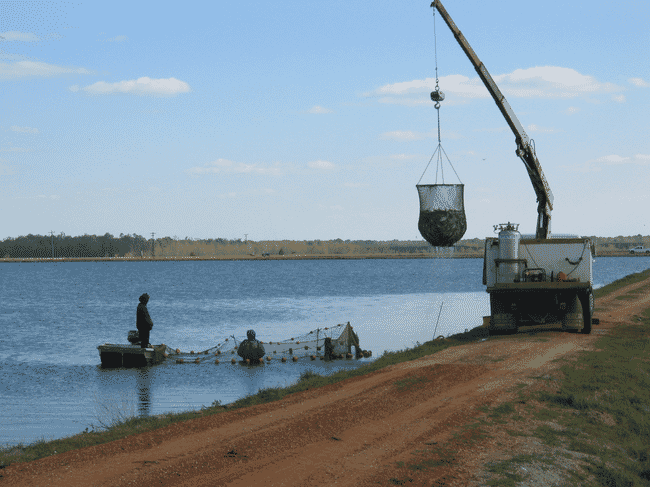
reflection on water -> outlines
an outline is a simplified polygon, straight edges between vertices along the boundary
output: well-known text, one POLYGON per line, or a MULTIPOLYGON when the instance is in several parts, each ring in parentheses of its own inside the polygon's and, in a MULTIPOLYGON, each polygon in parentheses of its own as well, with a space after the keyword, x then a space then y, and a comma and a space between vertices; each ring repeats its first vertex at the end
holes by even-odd
POLYGON ((151 406, 151 396, 150 398, 151 383, 149 374, 150 366, 137 370, 137 382, 138 404, 138 416, 143 417, 150 416, 151 406))

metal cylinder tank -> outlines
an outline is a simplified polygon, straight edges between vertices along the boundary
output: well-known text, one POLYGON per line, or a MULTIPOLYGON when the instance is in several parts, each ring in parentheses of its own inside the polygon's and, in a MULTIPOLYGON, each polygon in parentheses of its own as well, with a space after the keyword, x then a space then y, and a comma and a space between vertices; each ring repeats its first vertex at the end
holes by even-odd
POLYGON ((509 260, 518 259, 518 251, 520 238, 521 236, 518 230, 518 224, 513 224, 509 223, 499 225, 499 260, 506 260, 506 262, 500 262, 498 267, 497 276, 497 282, 502 283, 512 283, 519 279, 519 262, 507 262, 509 260))

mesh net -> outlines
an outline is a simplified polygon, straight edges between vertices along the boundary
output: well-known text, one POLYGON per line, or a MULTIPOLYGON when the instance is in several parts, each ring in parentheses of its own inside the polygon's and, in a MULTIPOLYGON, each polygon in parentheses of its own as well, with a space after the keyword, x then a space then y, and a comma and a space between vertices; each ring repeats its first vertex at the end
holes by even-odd
POLYGON ((463 237, 467 228, 464 206, 464 184, 437 184, 435 185, 416 185, 420 201, 420 214, 418 224, 418 228, 422 236, 434 247, 446 247, 451 246, 463 237))
MULTIPOLYGON (((351 351, 352 346, 359 347, 359 340, 351 325, 349 323, 335 325, 331 327, 318 328, 305 334, 280 341, 260 341, 264 348, 264 356, 276 360, 284 357, 286 359, 323 356, 325 351, 324 342, 326 338, 331 338, 334 349, 334 354, 344 356, 351 351)), ((239 345, 246 337, 231 337, 226 338, 215 346, 205 350, 197 352, 192 351, 188 352, 166 346, 166 353, 172 358, 186 362, 193 362, 200 363, 204 361, 219 359, 220 361, 241 360, 237 353, 239 345)), ((370 356, 369 351, 363 356, 370 356)))

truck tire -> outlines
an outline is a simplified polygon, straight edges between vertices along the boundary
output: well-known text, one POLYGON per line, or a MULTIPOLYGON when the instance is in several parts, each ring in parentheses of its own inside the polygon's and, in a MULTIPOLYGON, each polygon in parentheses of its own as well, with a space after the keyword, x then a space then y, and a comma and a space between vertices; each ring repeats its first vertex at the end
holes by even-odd
POLYGON ((578 298, 579 298, 583 313, 583 327, 581 333, 584 334, 590 334, 592 325, 592 315, 593 311, 592 306, 593 301, 591 297, 592 295, 592 290, 590 289, 586 291, 579 293, 578 298))

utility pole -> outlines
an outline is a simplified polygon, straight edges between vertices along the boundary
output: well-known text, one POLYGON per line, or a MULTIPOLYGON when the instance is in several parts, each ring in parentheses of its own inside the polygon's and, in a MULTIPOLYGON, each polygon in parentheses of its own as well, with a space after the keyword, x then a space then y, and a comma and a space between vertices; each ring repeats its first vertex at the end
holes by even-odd
POLYGON ((54 254, 53 239, 54 231, 49 232, 51 233, 52 250, 52 259, 54 259, 54 254))
POLYGON ((153 232, 151 233, 152 237, 152 257, 155 257, 155 242, 154 235, 155 237, 155 232, 153 232))
POLYGON ((247 243, 247 235, 249 234, 245 234, 245 243, 247 243))

